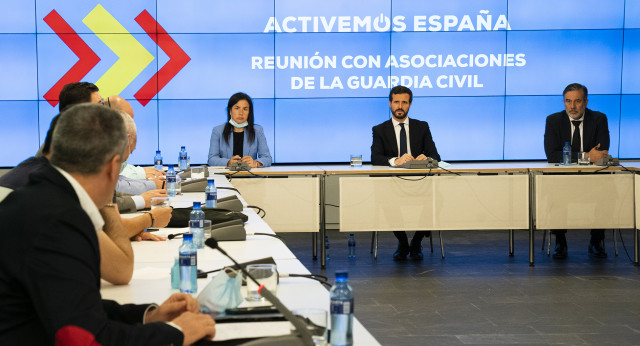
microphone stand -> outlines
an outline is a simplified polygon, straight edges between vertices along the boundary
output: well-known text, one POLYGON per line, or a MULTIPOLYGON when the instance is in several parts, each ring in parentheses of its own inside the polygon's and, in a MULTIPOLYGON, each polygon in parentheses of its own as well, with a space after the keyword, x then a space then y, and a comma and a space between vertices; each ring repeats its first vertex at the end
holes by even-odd
POLYGON ((303 343, 308 346, 314 346, 315 344, 310 333, 305 324, 290 311, 287 307, 282 304, 280 300, 267 289, 264 285, 259 283, 253 276, 249 274, 247 270, 221 248, 218 246, 218 242, 214 238, 210 238, 205 241, 206 245, 213 249, 217 249, 221 253, 231 260, 242 272, 244 274, 257 285, 259 286, 258 293, 268 301, 275 306, 277 310, 281 312, 288 321, 293 324, 296 330, 301 336, 303 343))

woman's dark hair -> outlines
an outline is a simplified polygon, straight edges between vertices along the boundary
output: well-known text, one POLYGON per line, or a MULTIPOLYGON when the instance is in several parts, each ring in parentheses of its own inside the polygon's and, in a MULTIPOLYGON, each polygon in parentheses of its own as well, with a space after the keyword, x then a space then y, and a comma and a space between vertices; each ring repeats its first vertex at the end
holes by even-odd
POLYGON ((229 139, 230 135, 233 131, 233 126, 228 122, 231 118, 231 111, 232 107, 242 100, 246 100, 249 105, 249 114, 247 120, 248 124, 245 129, 245 135, 249 137, 247 137, 248 143, 252 143, 255 139, 254 120, 254 116, 252 99, 245 93, 240 92, 231 96, 228 102, 227 109, 227 122, 225 125, 223 132, 223 137, 226 144, 229 144, 229 139))

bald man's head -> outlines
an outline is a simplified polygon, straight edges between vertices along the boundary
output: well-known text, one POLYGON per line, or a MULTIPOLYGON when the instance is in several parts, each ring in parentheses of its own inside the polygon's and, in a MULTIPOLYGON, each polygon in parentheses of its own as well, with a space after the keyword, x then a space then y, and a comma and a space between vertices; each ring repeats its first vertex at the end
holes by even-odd
POLYGON ((110 105, 110 109, 111 108, 117 111, 123 111, 129 115, 133 118, 134 118, 134 113, 131 104, 123 98, 117 95, 113 95, 108 97, 108 101, 110 105))

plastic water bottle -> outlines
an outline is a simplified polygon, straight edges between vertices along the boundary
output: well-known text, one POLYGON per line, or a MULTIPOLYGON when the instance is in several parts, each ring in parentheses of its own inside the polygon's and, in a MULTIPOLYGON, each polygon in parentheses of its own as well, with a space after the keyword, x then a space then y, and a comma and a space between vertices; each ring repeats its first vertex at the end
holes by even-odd
POLYGON ((325 259, 328 260, 330 259, 329 255, 329 251, 330 247, 329 240, 328 236, 325 236, 324 244, 325 248, 325 259))
POLYGON ((565 144, 563 148, 563 165, 568 166, 572 165, 571 164, 571 155, 572 157, 571 151, 571 147, 569 143, 570 142, 565 142, 565 144))
POLYGON ((208 184, 205 190, 206 200, 206 207, 209 208, 216 208, 217 206, 217 189, 215 185, 215 180, 211 178, 212 179, 208 179, 208 184))
POLYGON ((348 239, 348 258, 353 259, 357 258, 356 257, 356 244, 355 237, 353 233, 350 233, 348 239))
POLYGON ((183 233, 183 242, 179 249, 180 282, 180 291, 193 294, 197 292, 197 250, 193 243, 191 233, 183 233))
POLYGON ((154 159, 154 167, 159 170, 163 170, 163 159, 160 150, 157 150, 154 159))
POLYGON ((193 235, 193 243, 197 249, 204 249, 204 219, 205 215, 201 208, 201 202, 193 202, 193 208, 190 214, 190 231, 193 235))
POLYGON ((352 332, 353 326, 354 298, 353 289, 349 286, 347 281, 348 275, 347 271, 336 271, 336 281, 334 285, 330 290, 330 296, 331 330, 330 343, 332 346, 345 345, 353 345, 353 340, 352 332))
POLYGON ((177 257, 176 256, 173 267, 171 269, 171 289, 179 290, 181 282, 180 277, 180 271, 179 258, 177 257))
POLYGON ((166 185, 167 195, 170 197, 175 197, 177 193, 176 186, 176 180, 177 178, 173 165, 169 165, 168 170, 166 174, 166 185))
POLYGON ((179 170, 182 171, 186 170, 188 168, 187 155, 188 157, 187 152, 185 148, 185 146, 181 146, 181 149, 179 155, 179 170))

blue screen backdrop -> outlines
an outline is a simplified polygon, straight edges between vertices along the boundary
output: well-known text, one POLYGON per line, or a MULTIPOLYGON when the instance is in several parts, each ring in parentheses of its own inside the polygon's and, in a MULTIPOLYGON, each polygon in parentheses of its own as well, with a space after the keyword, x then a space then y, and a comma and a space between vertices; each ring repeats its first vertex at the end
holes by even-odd
POLYGON ((156 148, 162 150, 166 163, 176 163, 180 145, 186 145, 193 163, 206 163, 212 128, 224 122, 227 99, 235 92, 244 91, 254 98, 256 123, 262 125, 275 163, 346 162, 351 154, 362 154, 365 161, 370 160, 371 127, 390 118, 387 92, 396 84, 408 85, 415 94, 409 116, 429 122, 440 156, 447 161, 522 160, 545 159, 543 141, 545 116, 563 109, 561 92, 568 83, 579 82, 589 87, 589 108, 608 114, 612 156, 640 159, 640 63, 640 0, 611 0, 604 6, 599 0, 483 0, 472 1, 366 0, 235 0, 161 0, 67 1, 39 0, 27 2, 0 0, 0 106, 0 166, 13 166, 33 154, 42 143, 52 117, 59 113, 56 101, 46 96, 58 81, 73 77, 98 84, 104 97, 117 93, 132 104, 138 129, 138 143, 130 162, 150 165, 156 148), (74 51, 82 51, 81 41, 99 60, 82 74, 74 65, 82 60, 74 51), (188 57, 185 67, 171 68, 182 50, 188 57), (166 82, 155 92, 153 77, 159 70, 166 82), (158 24, 158 40, 149 30, 158 24))

